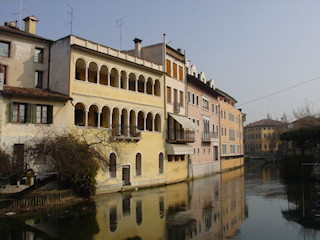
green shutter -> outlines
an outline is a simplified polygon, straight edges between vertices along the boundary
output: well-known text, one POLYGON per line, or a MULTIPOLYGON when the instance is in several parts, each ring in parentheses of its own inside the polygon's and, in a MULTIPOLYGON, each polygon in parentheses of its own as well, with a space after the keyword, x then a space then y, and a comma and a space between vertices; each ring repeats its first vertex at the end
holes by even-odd
POLYGON ((52 124, 53 122, 53 106, 52 105, 48 105, 48 107, 47 112, 48 110, 47 115, 47 120, 48 124, 52 124))
POLYGON ((34 110, 33 109, 34 107, 33 106, 35 105, 31 104, 26 104, 26 121, 24 122, 29 123, 33 123, 34 117, 33 119, 33 114, 34 110))
POLYGON ((31 109, 31 123, 36 123, 36 111, 37 105, 35 104, 29 104, 29 105, 31 109))

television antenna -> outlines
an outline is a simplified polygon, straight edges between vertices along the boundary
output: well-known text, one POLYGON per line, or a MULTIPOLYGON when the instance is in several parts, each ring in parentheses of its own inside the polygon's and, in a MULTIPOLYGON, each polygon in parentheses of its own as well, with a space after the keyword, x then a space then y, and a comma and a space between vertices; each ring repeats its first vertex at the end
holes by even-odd
POLYGON ((70 22, 66 24, 70 24, 71 30, 70 28, 71 34, 70 32, 71 36, 73 32, 73 9, 68 3, 67 6, 68 8, 69 6, 70 10, 68 13, 70 16, 70 22))
POLYGON ((12 14, 15 15, 19 15, 19 24, 18 28, 21 29, 22 21, 22 14, 23 10, 27 9, 25 8, 23 8, 22 1, 23 0, 20 0, 19 11, 12 14))
POLYGON ((124 18, 125 20, 125 16, 121 18, 116 21, 117 27, 121 28, 120 29, 120 52, 122 49, 122 25, 125 23, 124 18))

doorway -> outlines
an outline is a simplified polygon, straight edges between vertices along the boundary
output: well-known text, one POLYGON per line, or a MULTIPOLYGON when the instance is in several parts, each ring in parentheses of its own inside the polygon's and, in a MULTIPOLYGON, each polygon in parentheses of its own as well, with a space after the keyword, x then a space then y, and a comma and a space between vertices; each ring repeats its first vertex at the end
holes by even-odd
POLYGON ((130 181, 130 167, 129 165, 125 165, 123 166, 122 167, 122 176, 123 186, 127 186, 131 184, 130 181))

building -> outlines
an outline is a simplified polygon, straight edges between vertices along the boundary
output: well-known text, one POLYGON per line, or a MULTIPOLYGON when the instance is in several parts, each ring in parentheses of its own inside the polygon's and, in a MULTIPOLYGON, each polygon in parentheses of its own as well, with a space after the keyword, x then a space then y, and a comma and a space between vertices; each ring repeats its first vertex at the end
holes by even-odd
POLYGON ((219 122, 220 130, 220 136, 221 162, 221 171, 223 171, 237 167, 242 166, 244 163, 243 128, 244 116, 239 109, 236 108, 235 105, 237 101, 229 95, 222 91, 216 88, 216 90, 219 94, 218 98, 220 109, 220 124, 219 122))
POLYGON ((89 139, 94 142, 96 138, 105 139, 106 146, 102 149, 108 158, 109 164, 108 170, 100 170, 97 178, 98 186, 97 193, 113 192, 125 188, 157 185, 166 183, 166 160, 164 140, 165 136, 164 87, 164 75, 162 66, 143 60, 137 56, 132 56, 88 40, 75 36, 68 36, 53 43, 51 48, 52 70, 50 74, 50 88, 70 96, 74 100, 66 106, 68 114, 66 116, 69 121, 69 128, 80 134, 87 134, 89 139))
POLYGON ((203 176, 215 173, 220 171, 219 130, 219 110, 218 93, 215 89, 214 82, 213 80, 207 81, 203 72, 198 74, 194 65, 188 68, 187 83, 187 94, 188 116, 191 120, 198 125, 200 129, 195 132, 195 142, 190 144, 193 148, 193 153, 191 156, 191 161, 189 167, 189 176, 192 178, 203 176))
POLYGON ((265 153, 278 151, 281 144, 280 139, 280 130, 283 125, 280 121, 269 119, 263 119, 249 124, 244 127, 244 131, 245 135, 244 137, 245 145, 245 153, 265 153))
POLYGON ((54 42, 36 35, 36 24, 38 21, 37 17, 31 16, 24 19, 25 23, 25 31, 20 30, 16 27, 15 22, 6 22, 4 26, 0 26, 0 111, 0 142, 1 148, 11 154, 16 162, 16 168, 22 172, 28 168, 37 168, 34 163, 25 159, 25 143, 31 140, 37 136, 42 136, 51 131, 61 131, 66 125, 65 116, 65 105, 70 103, 71 98, 66 94, 54 92, 49 88, 50 57, 50 46, 54 42))
POLYGON ((186 92, 186 65, 185 56, 180 49, 176 50, 169 46, 166 41, 166 35, 164 35, 163 42, 158 44, 142 47, 141 46, 141 39, 134 39, 136 49, 124 52, 133 55, 140 52, 141 58, 163 66, 165 73, 165 96, 166 138, 166 152, 168 161, 166 165, 166 175, 167 183, 182 181, 188 179, 188 164, 191 154, 193 154, 193 148, 188 144, 195 141, 195 131, 199 127, 187 117, 186 92))

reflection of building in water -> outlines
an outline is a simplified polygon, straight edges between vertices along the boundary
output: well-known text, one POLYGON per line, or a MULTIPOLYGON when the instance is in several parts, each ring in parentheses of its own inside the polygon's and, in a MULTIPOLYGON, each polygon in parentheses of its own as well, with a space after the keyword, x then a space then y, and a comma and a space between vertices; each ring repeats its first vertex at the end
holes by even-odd
POLYGON ((222 181, 221 188, 222 189, 221 196, 221 216, 222 214, 221 231, 222 237, 230 237, 234 235, 241 225, 245 218, 245 207, 244 174, 244 167, 233 171, 227 172, 221 174, 221 183, 222 181))

